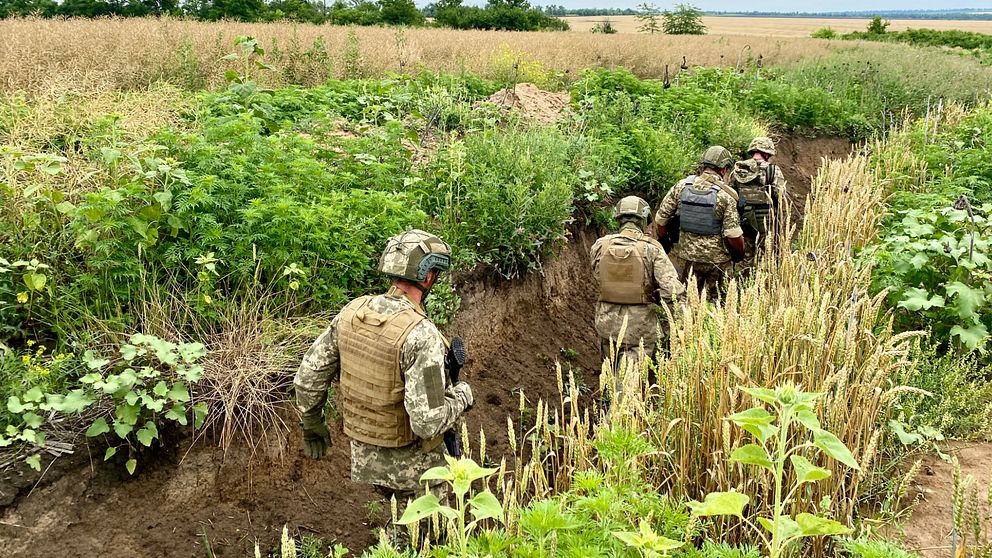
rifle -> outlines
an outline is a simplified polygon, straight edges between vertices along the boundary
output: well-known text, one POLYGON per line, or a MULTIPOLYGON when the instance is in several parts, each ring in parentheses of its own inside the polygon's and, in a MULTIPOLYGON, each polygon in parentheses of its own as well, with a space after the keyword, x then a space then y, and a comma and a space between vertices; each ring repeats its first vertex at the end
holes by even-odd
MULTIPOLYGON (((459 374, 464 365, 467 358, 467 351, 463 341, 460 337, 454 336, 451 340, 447 354, 445 355, 444 366, 452 385, 456 384, 459 380, 459 374)), ((462 451, 459 437, 453 428, 445 432, 443 438, 448 454, 456 458, 461 457, 462 451)))

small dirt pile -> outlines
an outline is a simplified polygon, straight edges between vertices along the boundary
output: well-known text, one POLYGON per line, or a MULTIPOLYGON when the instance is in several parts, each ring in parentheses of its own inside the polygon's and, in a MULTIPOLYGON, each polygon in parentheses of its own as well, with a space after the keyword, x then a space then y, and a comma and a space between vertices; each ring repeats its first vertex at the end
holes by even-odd
POLYGON ((570 102, 570 95, 567 91, 561 92, 552 92, 543 90, 531 83, 520 83, 511 88, 501 90, 489 97, 485 101, 510 110, 517 110, 523 117, 535 120, 544 124, 553 124, 561 118, 561 114, 570 102))

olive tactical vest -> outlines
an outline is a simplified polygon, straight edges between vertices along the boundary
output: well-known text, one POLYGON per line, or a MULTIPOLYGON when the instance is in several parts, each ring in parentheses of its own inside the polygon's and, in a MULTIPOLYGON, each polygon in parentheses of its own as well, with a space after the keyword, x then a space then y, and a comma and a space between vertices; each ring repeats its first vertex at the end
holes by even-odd
POLYGON ((408 335, 426 316, 411 308, 387 315, 376 312, 368 305, 374 297, 366 296, 355 300, 343 309, 339 323, 338 340, 340 357, 342 409, 345 434, 354 440, 382 447, 402 447, 417 441, 404 405, 404 382, 401 372, 400 356, 402 347, 408 335))
POLYGON ((712 183, 706 193, 699 193, 692 189, 692 185, 696 177, 691 175, 684 183, 685 185, 680 195, 679 211, 680 215, 680 230, 687 232, 704 236, 720 235, 722 231, 721 223, 716 214, 716 208, 720 186, 712 183))
POLYGON ((762 234, 767 232, 769 218, 773 205, 773 198, 772 185, 775 179, 776 169, 775 165, 768 165, 764 172, 759 173, 758 177, 747 183, 737 185, 737 190, 741 198, 746 203, 740 208, 741 222, 754 232, 762 234))
POLYGON ((599 280, 600 288, 599 301, 617 304, 652 304, 652 283, 645 260, 643 235, 625 231, 612 237, 605 247, 599 265, 599 280), (632 243, 620 243, 616 241, 623 237, 636 240, 632 243))

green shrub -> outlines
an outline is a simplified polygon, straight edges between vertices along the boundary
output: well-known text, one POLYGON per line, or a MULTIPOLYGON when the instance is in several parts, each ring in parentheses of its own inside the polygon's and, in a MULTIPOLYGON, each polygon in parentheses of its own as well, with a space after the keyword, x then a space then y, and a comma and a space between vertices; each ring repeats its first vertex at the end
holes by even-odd
POLYGON ((838 33, 830 27, 825 27, 813 32, 811 35, 812 38, 827 39, 834 39, 838 37, 838 33))

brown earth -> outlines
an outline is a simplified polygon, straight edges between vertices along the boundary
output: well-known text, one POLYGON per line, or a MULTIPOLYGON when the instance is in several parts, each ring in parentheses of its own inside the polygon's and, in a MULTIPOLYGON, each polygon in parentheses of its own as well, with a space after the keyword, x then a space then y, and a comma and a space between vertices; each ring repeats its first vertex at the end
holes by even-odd
POLYGON ((567 92, 557 92, 545 91, 530 83, 520 83, 511 88, 506 88, 495 93, 484 101, 498 106, 517 111, 524 117, 546 124, 552 124, 560 118, 562 111, 569 105, 571 95, 567 92))
MULTIPOLYGON (((922 470, 915 480, 914 493, 909 496, 919 499, 909 518, 902 527, 900 538, 907 549, 920 554, 925 558, 943 558, 951 555, 952 539, 953 497, 952 465, 934 455, 929 455, 924 458, 922 470)), ((963 478, 970 475, 977 481, 982 501, 989 492, 992 479, 992 443, 967 444, 957 443, 946 451, 958 457, 963 478)), ((986 536, 992 535, 992 519, 987 518, 984 525, 986 536)))
POLYGON ((822 159, 842 159, 852 152, 852 144, 847 138, 837 137, 825 137, 812 139, 802 138, 784 137, 776 141, 776 153, 771 162, 779 165, 788 183, 788 193, 791 204, 791 213, 795 221, 801 226, 806 200, 810 192, 811 182, 821 164, 822 159))
MULTIPOLYGON (((372 488, 350 482, 348 445, 338 423, 331 426, 335 445, 324 460, 315 461, 305 458, 295 429, 287 439, 272 434, 257 455, 235 445, 226 455, 205 440, 192 446, 187 438, 177 439, 140 459, 137 475, 129 477, 120 462, 102 463, 102 449, 78 447, 75 455, 58 458, 53 466, 47 457, 41 467, 49 472, 40 479, 31 471, 15 467, 0 474, 0 556, 16 558, 40 556, 205 557, 204 534, 217 557, 252 556, 256 540, 264 553, 273 548, 284 524, 297 533, 314 533, 329 542, 336 539, 357 554, 374 542, 373 529, 382 523, 388 506, 372 488)), ((488 455, 496 460, 509 452, 506 430, 506 415, 517 417, 520 389, 525 393, 527 408, 535 409, 538 399, 558 401, 555 359, 576 371, 577 381, 595 389, 598 384, 598 340, 593 327, 594 291, 587 253, 599 232, 574 228, 559 257, 528 277, 508 281, 481 271, 455 278, 456 289, 464 302, 448 333, 462 335, 470 350, 464 376, 472 384, 477 402, 466 418, 476 455, 479 429, 485 430, 488 455)), ((845 139, 782 139, 776 162, 782 165, 790 182, 804 197, 821 156, 842 156, 850 149, 845 139)))

